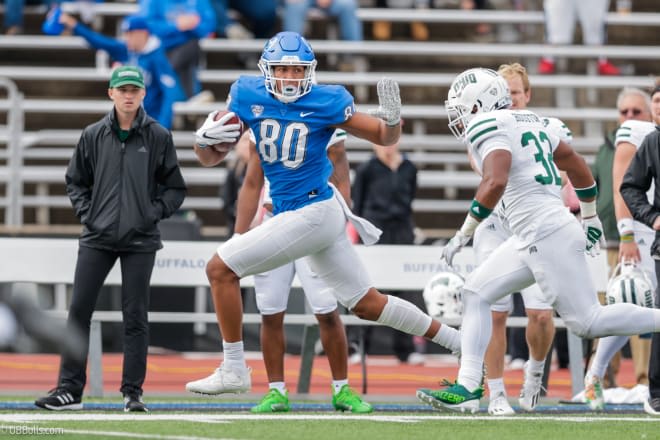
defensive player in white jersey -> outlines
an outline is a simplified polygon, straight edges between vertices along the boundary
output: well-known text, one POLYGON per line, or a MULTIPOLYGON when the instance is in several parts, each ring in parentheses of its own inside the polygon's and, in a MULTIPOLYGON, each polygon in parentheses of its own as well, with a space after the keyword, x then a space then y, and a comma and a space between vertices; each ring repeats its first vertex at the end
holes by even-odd
POLYGON ((598 253, 602 240, 602 225, 596 214, 595 198, 597 191, 593 177, 585 161, 568 145, 546 131, 541 118, 527 110, 508 110, 511 101, 506 81, 493 70, 477 68, 463 72, 452 83, 446 105, 450 129, 458 138, 467 142, 482 178, 463 226, 443 249, 443 256, 450 264, 457 251, 469 241, 480 222, 488 217, 501 199, 499 211, 513 235, 497 249, 467 277, 463 290, 464 312, 461 333, 461 363, 457 382, 442 390, 419 389, 417 394, 420 399, 438 408, 474 412, 478 410, 483 390, 481 386, 484 355, 491 336, 490 305, 502 297, 537 282, 548 302, 552 304, 572 332, 581 337, 633 334, 660 331, 660 311, 627 304, 614 304, 606 307, 599 304, 585 255, 598 253), (561 180, 558 167, 566 172, 579 197, 584 229, 563 204, 560 194, 561 180))
MULTIPOLYGON (((649 120, 628 120, 622 123, 616 132, 615 143, 615 153, 612 172, 614 207, 620 239, 619 250, 619 263, 626 262, 633 262, 646 272, 651 283, 654 292, 657 287, 657 280, 655 274, 655 264, 650 251, 651 245, 655 238, 655 233, 651 228, 640 222, 633 220, 632 214, 621 196, 619 189, 625 173, 646 135, 652 132, 655 126, 651 120, 650 97, 640 90, 638 92, 644 96, 647 108, 643 109, 639 116, 649 120)), ((608 365, 616 353, 625 345, 629 338, 625 336, 609 336, 598 341, 598 345, 591 364, 585 377, 585 399, 592 410, 602 410, 605 406, 602 381, 608 365)), ((653 186, 647 194, 650 204, 653 199, 653 186)))
MULTIPOLYGON (((545 300, 537 283, 520 291, 524 302, 526 313, 529 320, 525 333, 530 355, 529 361, 525 363, 524 380, 520 393, 519 402, 521 408, 526 411, 533 411, 538 401, 541 391, 543 374, 547 355, 552 346, 555 331, 553 321, 553 306, 545 300)), ((506 416, 516 413, 508 401, 503 377, 504 369, 504 358, 507 348, 506 324, 507 318, 513 307, 513 298, 509 294, 491 305, 493 324, 492 335, 485 357, 489 395, 488 414, 506 416)), ((482 222, 475 232, 473 242, 477 266, 486 259, 498 246, 509 238, 512 234, 495 213, 482 222)), ((510 108, 516 110, 526 108, 531 98, 531 88, 526 68, 518 63, 500 65, 498 72, 507 82, 512 102, 510 108)), ((569 145, 572 140, 572 133, 563 122, 555 118, 542 118, 546 131, 554 134, 569 145)))
POLYGON ((229 382, 248 381, 250 374, 244 359, 242 336, 242 306, 239 281, 244 276, 264 272, 306 256, 312 270, 324 281, 338 301, 361 318, 378 322, 410 334, 426 337, 454 351, 459 345, 459 331, 434 320, 411 303, 382 293, 376 289, 345 232, 346 220, 351 221, 366 245, 376 243, 380 231, 367 221, 353 215, 338 191, 328 183, 332 168, 326 153, 327 143, 336 128, 379 145, 393 145, 400 137, 400 99, 398 83, 385 77, 377 85, 379 104, 375 117, 356 110, 352 97, 343 86, 314 84, 316 61, 311 47, 303 37, 293 32, 280 32, 267 42, 259 62, 263 76, 242 76, 232 85, 228 102, 230 113, 215 121, 216 112, 211 113, 196 135, 195 151, 202 165, 212 166, 220 162, 226 154, 211 146, 225 142, 237 142, 239 124, 225 124, 235 114, 254 132, 260 165, 270 184, 274 218, 222 244, 208 262, 206 270, 223 339, 223 363, 212 375, 196 383, 197 390, 213 389, 215 393, 236 392, 229 382))

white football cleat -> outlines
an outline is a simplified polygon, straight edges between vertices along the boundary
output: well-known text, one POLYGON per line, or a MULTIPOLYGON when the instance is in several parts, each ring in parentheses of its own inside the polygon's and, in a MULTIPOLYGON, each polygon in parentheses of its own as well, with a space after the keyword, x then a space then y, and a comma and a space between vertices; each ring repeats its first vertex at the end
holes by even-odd
POLYGON ((488 408, 488 414, 495 416, 510 416, 515 414, 515 412, 508 401, 507 396, 503 393, 497 393, 496 395, 491 397, 488 408))
POLYGON ((530 412, 534 411, 538 403, 542 388, 543 372, 530 372, 528 363, 526 361, 524 371, 524 381, 519 400, 520 407, 525 411, 530 412))
POLYGON ((251 368, 247 368, 242 370, 228 368, 223 362, 209 377, 186 383, 186 390, 190 392, 212 395, 227 393, 242 393, 250 391, 251 387, 251 368))

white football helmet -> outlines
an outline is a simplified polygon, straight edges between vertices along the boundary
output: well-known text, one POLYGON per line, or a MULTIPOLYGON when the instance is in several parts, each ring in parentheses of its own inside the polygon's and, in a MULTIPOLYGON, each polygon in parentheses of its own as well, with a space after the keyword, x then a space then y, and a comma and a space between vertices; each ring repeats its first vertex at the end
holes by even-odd
POLYGON ((448 94, 448 98, 445 103, 449 121, 449 127, 453 134, 461 141, 465 139, 465 131, 470 120, 478 114, 509 107, 512 103, 508 85, 505 79, 493 70, 484 68, 474 68, 465 71, 457 76, 451 85, 448 94))
POLYGON ((608 283, 607 290, 607 304, 622 303, 630 303, 649 308, 654 308, 654 295, 651 282, 643 269, 634 262, 630 261, 623 261, 616 266, 611 278, 608 283))
POLYGON ((453 272, 446 271, 437 273, 427 283, 423 292, 423 296, 428 314, 435 319, 444 320, 460 320, 462 316, 462 288, 464 284, 464 279, 459 275, 453 272))

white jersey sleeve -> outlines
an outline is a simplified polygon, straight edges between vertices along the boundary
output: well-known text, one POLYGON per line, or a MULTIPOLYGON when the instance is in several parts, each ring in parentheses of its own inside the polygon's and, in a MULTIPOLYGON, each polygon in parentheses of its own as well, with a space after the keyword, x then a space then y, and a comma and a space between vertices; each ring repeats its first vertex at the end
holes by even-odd
POLYGON ((560 119, 551 117, 549 118, 542 118, 543 123, 547 131, 555 135, 562 141, 570 145, 573 140, 573 136, 571 131, 560 119))
MULTIPOLYGON (((656 128, 652 122, 633 120, 626 121, 617 129, 615 137, 615 146, 619 146, 620 143, 630 143, 637 149, 639 149, 645 137, 656 128)), ((652 205, 655 191, 655 186, 653 181, 647 192, 647 198, 652 205)), ((641 229, 650 230, 647 226, 639 222, 635 221, 635 227, 636 231, 641 229)))
POLYGON ((335 129, 335 130, 332 136, 327 145, 327 147, 331 147, 333 145, 342 141, 345 141, 347 137, 347 132, 342 129, 335 129))
POLYGON ((615 145, 624 142, 632 143, 638 150, 645 136, 654 130, 654 124, 646 121, 630 120, 626 121, 617 129, 615 139, 615 145))

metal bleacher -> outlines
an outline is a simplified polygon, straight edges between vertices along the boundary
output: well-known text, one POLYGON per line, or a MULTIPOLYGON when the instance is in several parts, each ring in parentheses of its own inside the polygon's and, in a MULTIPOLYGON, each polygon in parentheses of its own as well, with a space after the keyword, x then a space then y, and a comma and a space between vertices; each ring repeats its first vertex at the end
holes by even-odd
MULTIPOLYGON (((407 58, 423 57, 469 63, 480 56, 492 63, 518 61, 535 64, 541 54, 552 54, 566 59, 594 62, 600 54, 614 60, 647 61, 657 59, 660 46, 610 45, 595 47, 573 45, 549 47, 539 43, 509 43, 378 41, 350 42, 318 39, 310 41, 319 57, 350 53, 375 60, 393 56, 404 63, 389 70, 346 72, 320 69, 317 75, 320 82, 343 84, 357 92, 359 109, 365 111, 376 107, 375 84, 380 77, 386 75, 398 80, 405 98, 402 112, 406 125, 401 147, 420 168, 419 187, 426 192, 414 202, 415 213, 459 213, 467 207, 467 193, 476 186, 478 179, 470 170, 462 146, 446 130, 446 113, 441 99, 455 75, 455 68, 410 70, 405 64, 407 58), (406 99, 406 92, 416 92, 427 99, 406 99)), ((78 117, 97 117, 111 109, 111 103, 107 100, 51 93, 47 97, 31 92, 20 96, 20 134, 17 139, 9 124, 0 125, 0 186, 5 188, 4 198, 0 193, 0 210, 4 210, 4 225, 20 226, 26 217, 16 211, 33 210, 37 213, 29 221, 37 223, 51 223, 50 209, 70 207, 62 190, 65 165, 78 138, 83 124, 76 124, 78 117), (66 122, 47 126, 31 122, 56 120, 66 117, 66 122), (10 216, 7 212, 11 203, 17 203, 10 216), (20 146, 20 154, 16 154, 9 146, 20 146), (13 169, 18 159, 20 170, 13 169), (21 192, 29 187, 30 193, 21 192)), ((530 75, 535 91, 547 91, 550 95, 589 92, 588 105, 573 106, 561 105, 558 98, 532 109, 543 115, 558 117, 567 123, 575 133, 574 147, 591 161, 602 138, 602 134, 617 117, 613 105, 603 105, 594 95, 601 92, 613 94, 623 86, 648 87, 653 86, 653 78, 643 75, 607 77, 573 74, 548 76, 530 75)), ((106 83, 110 69, 103 58, 95 57, 81 38, 68 36, 23 35, 19 36, 0 36, 0 50, 28 52, 36 54, 43 52, 74 53, 85 61, 78 65, 0 64, 0 78, 6 78, 30 90, 31 85, 49 82, 59 85, 78 85, 106 83)), ((476 23, 543 25, 543 17, 540 11, 470 11, 439 9, 424 10, 360 8, 358 14, 363 21, 387 20, 395 22, 422 21, 429 23, 465 24, 476 23)), ((187 182, 195 188, 216 188, 225 181, 226 168, 205 169, 197 164, 192 149, 191 128, 185 126, 172 131, 187 182)), ((221 91, 215 95, 222 100, 230 84, 241 74, 252 74, 258 72, 235 68, 218 67, 210 60, 199 73, 202 85, 221 91)), ((265 41, 205 39, 201 42, 205 56, 246 54, 259 55, 265 41)), ((634 13, 626 15, 610 13, 607 19, 609 26, 656 27, 660 24, 660 13, 634 13)), ((209 191, 191 192, 183 207, 213 214, 223 206, 215 190, 211 197, 209 191)), ((221 106, 218 102, 206 103, 182 102, 175 105, 176 117, 194 120, 221 106)), ((134 3, 94 3, 97 14, 115 20, 135 10, 134 3)), ((350 164, 356 165, 370 156, 370 144, 350 137, 347 143, 350 164)), ((0 97, 0 115, 9 113, 17 104, 8 98, 0 97)), ((310 17, 315 20, 325 19, 318 11, 310 17)), ((63 8, 76 8, 73 4, 65 3, 63 8)))

